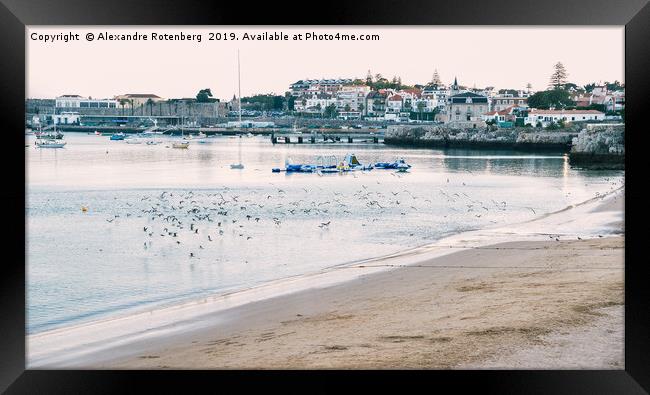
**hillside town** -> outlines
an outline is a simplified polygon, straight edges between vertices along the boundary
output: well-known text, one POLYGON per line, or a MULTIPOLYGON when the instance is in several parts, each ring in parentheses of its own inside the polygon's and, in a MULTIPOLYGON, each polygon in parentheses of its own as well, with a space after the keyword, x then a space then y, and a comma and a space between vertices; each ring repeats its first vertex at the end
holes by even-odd
POLYGON ((579 122, 624 121, 625 97, 624 85, 617 82, 593 83, 582 86, 567 82, 565 66, 557 62, 548 89, 534 92, 530 84, 522 89, 487 87, 481 88, 464 86, 456 76, 450 84, 443 83, 437 71, 427 84, 404 85, 399 77, 388 79, 368 71, 366 78, 304 79, 290 84, 284 95, 262 94, 225 101, 212 97, 211 89, 203 89, 195 97, 166 99, 151 93, 136 93, 120 94, 108 99, 96 99, 75 94, 64 94, 53 99, 26 99, 26 124, 99 125, 105 124, 118 125, 155 118, 163 124, 177 124, 181 122, 198 127, 223 126, 237 127, 256 126, 274 126, 281 118, 292 118, 304 121, 333 120, 379 125, 420 123, 443 124, 457 128, 475 128, 493 125, 502 128, 526 126, 557 128, 567 123, 579 122), (267 120, 272 122, 246 122, 227 120, 240 115, 250 120, 267 120))

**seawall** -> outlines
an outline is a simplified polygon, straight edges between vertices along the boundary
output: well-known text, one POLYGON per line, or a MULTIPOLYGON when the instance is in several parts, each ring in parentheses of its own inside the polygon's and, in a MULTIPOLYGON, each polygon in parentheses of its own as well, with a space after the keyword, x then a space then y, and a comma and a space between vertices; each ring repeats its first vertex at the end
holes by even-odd
POLYGON ((598 169, 624 169, 624 124, 583 124, 575 123, 561 129, 551 130, 533 127, 498 128, 491 126, 480 128, 455 128, 442 125, 390 125, 385 133, 384 144, 406 147, 435 148, 496 149, 509 149, 527 151, 556 151, 569 153, 571 166, 598 169))

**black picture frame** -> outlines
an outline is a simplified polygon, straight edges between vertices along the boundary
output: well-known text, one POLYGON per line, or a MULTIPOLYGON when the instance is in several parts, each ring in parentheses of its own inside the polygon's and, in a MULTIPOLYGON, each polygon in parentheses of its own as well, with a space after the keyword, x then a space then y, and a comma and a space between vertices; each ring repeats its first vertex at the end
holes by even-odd
MULTIPOLYGON (((168 392, 180 387, 185 392, 220 392, 229 384, 235 384, 238 391, 252 385, 271 385, 297 392, 333 392, 343 386, 367 390, 369 385, 387 390, 404 390, 415 381, 430 391, 453 387, 455 391, 478 390, 496 393, 593 393, 632 394, 650 392, 650 316, 647 259, 643 253, 643 187, 646 179, 643 152, 650 130, 644 117, 650 91, 650 9, 647 0, 614 1, 610 0, 568 0, 536 1, 514 0, 462 2, 454 1, 427 2, 419 0, 401 4, 394 1, 372 0, 333 3, 311 9, 307 4, 226 2, 155 0, 132 2, 125 0, 0 0, 0 98, 5 146, 3 173, 11 181, 0 195, 4 217, 3 238, 5 262, 1 265, 0 285, 0 390, 9 393, 92 393, 137 392, 151 389, 152 383, 168 392), (25 25, 280 25, 625 25, 626 140, 625 281, 625 370, 611 371, 578 370, 564 371, 552 370, 407 371, 353 372, 317 371, 313 372, 221 371, 178 372, 172 371, 121 371, 25 370, 25 224, 25 178, 23 136, 25 101, 25 25)), ((599 58, 605 54, 594 54, 594 62, 599 58)))

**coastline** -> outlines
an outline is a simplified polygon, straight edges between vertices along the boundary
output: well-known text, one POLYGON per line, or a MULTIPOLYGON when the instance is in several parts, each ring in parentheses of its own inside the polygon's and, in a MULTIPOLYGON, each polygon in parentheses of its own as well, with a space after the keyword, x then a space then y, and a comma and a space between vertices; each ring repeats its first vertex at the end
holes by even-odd
MULTIPOLYGON (((50 331, 28 337, 28 367, 105 367, 118 368, 141 367, 198 367, 205 368, 238 367, 258 368, 271 367, 299 368, 304 367, 359 367, 363 366, 337 357, 330 361, 331 365, 311 365, 308 358, 291 365, 261 359, 243 352, 232 354, 232 340, 220 341, 227 336, 241 336, 258 328, 274 327, 288 320, 302 322, 294 333, 281 336, 284 342, 290 342, 312 324, 310 331, 330 325, 314 325, 312 323, 349 322, 333 332, 368 326, 368 317, 360 322, 339 312, 348 306, 363 307, 387 318, 380 307, 372 303, 385 290, 399 290, 401 285, 394 278, 405 278, 422 269, 412 280, 432 280, 425 275, 432 265, 446 272, 447 281, 437 284, 448 288, 456 279, 454 273, 464 273, 469 279, 495 273, 511 276, 513 270, 533 270, 557 274, 563 272, 546 261, 536 266, 516 264, 501 268, 497 263, 530 254, 532 259, 542 259, 558 245, 567 245, 567 250, 574 254, 588 243, 587 252, 598 251, 604 247, 620 253, 620 265, 604 270, 609 273, 608 281, 623 273, 622 258, 622 238, 618 236, 599 238, 598 234, 621 234, 621 222, 623 191, 619 190, 568 209, 558 215, 550 214, 522 224, 465 233, 448 237, 433 245, 359 263, 339 266, 317 274, 286 279, 244 291, 211 297, 177 306, 50 331), (220 363, 212 353, 210 358, 197 358, 205 354, 196 347, 217 349, 216 354, 229 356, 220 363), (569 238, 573 241, 548 241, 551 234, 569 238), (481 266, 463 264, 469 258, 482 260, 481 266), (366 294, 353 297, 357 289, 366 289, 366 294), (582 235, 583 240, 578 241, 575 235, 582 235), (296 314, 292 305, 302 311, 296 314)), ((390 357, 369 367, 437 367, 428 363, 396 363, 390 357)), ((608 289, 609 295, 602 303, 617 303, 623 285, 608 289)), ((349 355, 351 347, 334 345, 333 351, 347 351, 333 354, 349 355)), ((268 335, 263 344, 274 345, 276 336, 268 335)), ((412 315, 399 321, 413 321, 413 317, 427 317, 426 313, 412 315)), ((584 307, 586 316, 580 323, 587 323, 592 307, 584 307)), ((260 343, 256 340, 237 347, 249 348, 260 343)), ((593 290, 594 294, 583 291, 593 301, 599 293, 593 290)), ((410 306, 409 296, 400 301, 405 306, 410 306)), ((549 334, 534 330, 534 336, 549 334)), ((320 355, 316 361, 330 360, 320 355)), ((575 273, 585 270, 578 265, 575 273)), ((454 342, 442 339, 441 344, 454 342)), ((413 339, 423 339, 417 333, 413 339)), ((305 352, 311 348, 303 344, 305 352)), ((455 367, 453 363, 441 367, 455 367)))

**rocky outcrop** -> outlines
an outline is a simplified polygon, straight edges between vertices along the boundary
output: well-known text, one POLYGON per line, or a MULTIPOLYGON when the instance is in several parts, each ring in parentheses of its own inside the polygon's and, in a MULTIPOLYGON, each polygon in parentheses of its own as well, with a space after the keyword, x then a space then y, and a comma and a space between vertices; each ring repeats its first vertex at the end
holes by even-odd
POLYGON ((508 129, 502 129, 492 126, 481 128, 464 129, 450 127, 443 125, 426 125, 422 126, 400 125, 388 126, 384 140, 385 144, 419 147, 446 148, 495 148, 533 150, 552 150, 568 152, 572 166, 597 169, 624 169, 624 124, 586 124, 574 123, 565 128, 554 130, 529 127, 520 127, 508 129))
POLYGON ((471 129, 460 129, 452 128, 441 125, 428 125, 426 126, 390 126, 386 131, 384 140, 386 144, 428 147, 498 148, 541 149, 552 149, 566 151, 570 149, 573 137, 578 136, 578 131, 575 127, 554 131, 550 131, 539 128, 523 127, 508 129, 502 129, 494 127, 471 129))
POLYGON ((573 139, 571 151, 569 157, 572 166, 593 169, 624 169, 625 149, 624 135, 625 131, 624 125, 588 125, 573 139))

